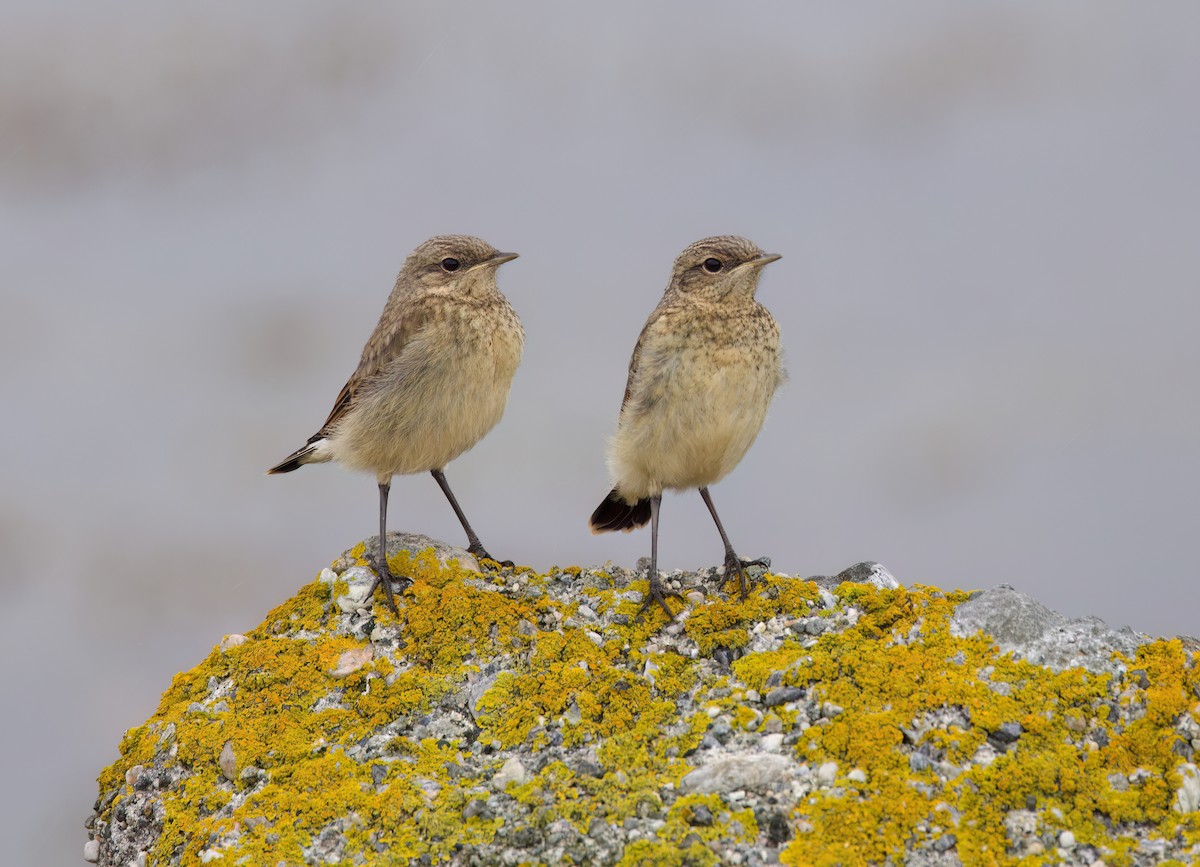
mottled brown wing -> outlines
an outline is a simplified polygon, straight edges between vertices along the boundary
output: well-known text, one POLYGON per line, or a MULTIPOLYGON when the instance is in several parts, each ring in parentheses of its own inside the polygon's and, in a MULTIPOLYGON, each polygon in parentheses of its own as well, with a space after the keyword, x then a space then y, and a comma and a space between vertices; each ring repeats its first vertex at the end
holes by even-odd
POLYGON ((651 314, 640 333, 630 360, 626 387, 621 406, 622 414, 627 404, 628 404, 641 356, 643 346, 647 333, 651 327, 660 316, 660 309, 656 308, 651 314))
POLYGON ((418 301, 405 309, 397 322, 387 309, 365 346, 358 366, 339 394, 329 415, 321 429, 312 439, 316 440, 328 434, 337 421, 353 406, 355 397, 377 377, 389 363, 401 355, 406 345, 428 320, 427 306, 418 301))

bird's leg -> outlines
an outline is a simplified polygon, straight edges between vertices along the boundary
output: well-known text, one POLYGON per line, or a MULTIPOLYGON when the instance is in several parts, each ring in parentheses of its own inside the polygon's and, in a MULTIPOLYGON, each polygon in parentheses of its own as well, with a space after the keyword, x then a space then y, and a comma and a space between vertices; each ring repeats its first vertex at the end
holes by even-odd
MULTIPOLYGON (((382 585, 385 592, 385 601, 392 613, 398 616, 398 610, 391 585, 393 578, 388 567, 386 551, 387 545, 386 526, 387 501, 390 488, 390 480, 379 481, 380 503, 380 525, 378 551, 375 561, 375 565, 377 574, 376 585, 382 585)), ((368 598, 373 595, 376 586, 372 586, 368 594, 368 598)))
POLYGON ((497 562, 502 566, 511 567, 515 564, 511 561, 498 561, 485 549, 457 501, 449 485, 442 469, 431 470, 432 477, 436 480, 449 502, 468 536, 469 545, 467 551, 481 561, 485 559, 497 562))
POLYGON ((707 487, 700 487, 699 491, 715 523, 725 548, 725 554, 724 565, 726 577, 733 573, 739 575, 741 591, 741 599, 746 600, 748 593, 749 583, 745 568, 751 565, 758 565, 769 569, 770 563, 769 557, 750 561, 744 561, 738 558, 723 527, 709 493, 707 487))
POLYGON ((659 578, 657 565, 659 512, 661 499, 661 493, 650 497, 651 517, 651 561, 648 574, 649 584, 648 594, 635 618, 635 622, 639 621, 652 606, 656 604, 665 612, 669 621, 673 620, 675 616, 666 602, 666 596, 673 596, 679 599, 679 594, 672 592, 665 592, 659 578))

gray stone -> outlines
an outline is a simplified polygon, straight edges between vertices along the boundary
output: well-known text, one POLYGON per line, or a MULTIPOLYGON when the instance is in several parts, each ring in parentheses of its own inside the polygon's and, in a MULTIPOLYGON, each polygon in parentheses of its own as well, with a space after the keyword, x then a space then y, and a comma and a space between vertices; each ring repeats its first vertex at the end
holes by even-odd
POLYGON ((490 782, 494 790, 503 791, 509 783, 523 783, 528 775, 526 769, 518 756, 511 756, 496 773, 490 782))
POLYGON ((1022 648, 1042 637, 1048 630, 1065 622, 1064 617, 1009 585, 1001 584, 991 589, 976 593, 957 607, 951 621, 951 634, 962 637, 981 631, 993 637, 1005 649, 1022 648))
POLYGON ((1185 763, 1178 768, 1179 772, 1182 778, 1182 786, 1177 790, 1174 805, 1176 811, 1185 814, 1200 810, 1200 769, 1195 764, 1185 763))
POLYGON ((740 789, 745 790, 769 792, 782 786, 793 772, 793 763, 786 756, 763 753, 743 753, 715 759, 684 776, 679 785, 680 791, 686 793, 702 793, 727 792, 740 789))
POLYGON ((1073 667, 1082 667, 1097 673, 1117 674, 1122 666, 1111 659, 1114 649, 1132 657, 1138 646, 1149 638, 1130 629, 1113 630, 1098 618, 1088 617, 1069 620, 1009 585, 999 586, 977 593, 957 607, 951 621, 951 634, 962 637, 981 631, 995 639, 1000 648, 1028 661, 1059 671, 1073 667))
MULTIPOLYGON (((439 563, 444 566, 457 559, 460 568, 476 572, 482 572, 479 563, 466 549, 452 545, 422 534, 390 532, 387 535, 387 556, 389 560, 402 551, 407 551, 414 557, 431 548, 439 563)), ((372 536, 364 541, 365 551, 368 556, 374 557, 378 547, 378 536, 372 536)), ((343 559, 349 556, 349 550, 343 554, 343 559)))

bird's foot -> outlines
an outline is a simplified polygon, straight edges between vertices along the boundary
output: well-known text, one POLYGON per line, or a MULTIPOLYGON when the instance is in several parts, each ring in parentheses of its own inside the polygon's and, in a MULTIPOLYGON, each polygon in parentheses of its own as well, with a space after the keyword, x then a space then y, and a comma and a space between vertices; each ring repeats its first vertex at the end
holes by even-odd
POLYGON ((740 596, 742 601, 746 600, 750 589, 754 583, 750 578, 746 570, 752 566, 757 566, 767 570, 771 567, 771 560, 767 557, 762 557, 752 560, 741 560, 731 549, 727 552, 724 564, 725 575, 726 579, 735 574, 740 578, 740 596))
POLYGON ((472 554, 479 563, 481 567, 486 567, 485 561, 490 561, 496 564, 500 567, 506 567, 510 568, 515 566, 514 562, 510 560, 501 561, 495 558, 486 550, 482 544, 476 541, 467 548, 468 553, 472 554))
POLYGON ((384 590, 384 601, 394 616, 398 616, 398 610, 392 585, 394 581, 401 583, 400 592, 412 584, 412 580, 404 576, 393 576, 385 560, 381 567, 376 557, 371 557, 370 561, 377 576, 368 593, 368 598, 373 598, 375 590, 381 585, 384 590))
POLYGON ((674 621, 675 616, 665 600, 670 597, 683 601, 682 595, 674 591, 666 591, 657 576, 653 575, 649 579, 649 588, 645 600, 634 619, 635 623, 640 622, 648 610, 657 605, 665 612, 668 622, 674 621))

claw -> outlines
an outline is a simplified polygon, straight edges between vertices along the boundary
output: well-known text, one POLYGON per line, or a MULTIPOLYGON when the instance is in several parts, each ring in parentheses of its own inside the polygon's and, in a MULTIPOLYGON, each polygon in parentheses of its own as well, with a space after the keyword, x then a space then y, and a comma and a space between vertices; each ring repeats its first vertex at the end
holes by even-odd
POLYGON ((758 566, 769 570, 771 563, 770 558, 763 557, 752 560, 743 560, 739 558, 730 551, 725 560, 724 565, 726 579, 733 574, 737 574, 740 580, 740 597, 743 602, 748 598, 749 589, 754 585, 747 574, 746 569, 751 566, 758 566))
POLYGON ((484 566, 484 561, 490 561, 503 568, 513 568, 516 564, 510 560, 501 561, 494 557, 480 544, 477 545, 473 544, 467 548, 468 553, 472 554, 481 565, 484 566))
POLYGON ((395 600, 392 586, 393 581, 407 582, 405 586, 411 585, 411 580, 402 576, 397 578, 392 575, 385 560, 381 568, 375 557, 370 557, 370 561, 376 574, 375 580, 368 593, 368 598, 373 597, 375 590, 380 586, 384 587, 385 594, 384 601, 394 616, 398 617, 399 613, 395 600))
POLYGON ((681 601, 685 599, 680 593, 673 591, 665 591, 658 579, 655 577, 650 579, 650 584, 647 596, 634 619, 635 623, 640 622, 645 614, 656 604, 666 613, 668 623, 673 621, 676 615, 667 604, 666 599, 672 597, 681 601))

